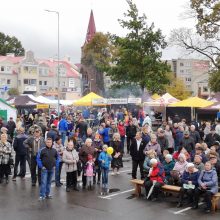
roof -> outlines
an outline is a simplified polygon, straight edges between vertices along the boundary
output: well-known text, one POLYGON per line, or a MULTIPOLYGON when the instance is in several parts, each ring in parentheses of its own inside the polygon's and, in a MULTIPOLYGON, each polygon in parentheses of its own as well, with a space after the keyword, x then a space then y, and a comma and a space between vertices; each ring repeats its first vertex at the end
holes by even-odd
POLYGON ((191 97, 182 101, 177 102, 169 105, 169 107, 185 107, 200 108, 207 107, 215 103, 213 103, 213 102, 205 100, 206 99, 202 99, 198 97, 191 97))
POLYGON ((18 96, 12 96, 10 97, 6 100, 8 103, 17 107, 26 106, 34 106, 38 104, 43 104, 40 102, 38 102, 30 98, 29 95, 22 95, 18 96))
POLYGON ((15 108, 4 100, 0 98, 0 102, 1 102, 10 107, 14 109, 15 109, 15 108))
POLYGON ((89 43, 92 39, 94 36, 96 32, 95 20, 94 19, 93 10, 91 10, 89 22, 87 31, 85 43, 89 43))
POLYGON ((95 99, 102 99, 104 98, 92 92, 90 92, 90 93, 80 99, 73 103, 74 105, 79 106, 92 106, 92 100, 95 99))
MULTIPOLYGON (((69 62, 61 60, 59 62, 61 66, 62 64, 65 66, 66 70, 66 77, 71 78, 80 78, 80 74, 77 70, 78 67, 74 65, 69 62)), ((56 72, 55 71, 58 64, 58 62, 57 60, 41 59, 37 59, 38 65, 45 64, 49 69, 49 76, 55 76, 56 74, 56 72)), ((25 57, 20 57, 4 56, 0 56, 0 62, 4 62, 5 61, 10 62, 14 64, 16 64, 21 63, 21 62, 24 58, 25 57)), ((14 74, 18 74, 16 69, 13 69, 12 72, 14 74)))

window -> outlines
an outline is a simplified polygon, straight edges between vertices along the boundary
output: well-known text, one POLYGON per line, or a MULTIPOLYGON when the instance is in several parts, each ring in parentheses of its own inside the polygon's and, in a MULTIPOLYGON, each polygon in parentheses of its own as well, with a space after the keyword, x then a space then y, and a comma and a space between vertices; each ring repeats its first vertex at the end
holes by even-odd
POLYGON ((36 85, 36 79, 30 79, 30 85, 36 85))
POLYGON ((184 63, 180 63, 180 66, 184 66, 184 63))
POLYGON ((39 81, 39 85, 41 86, 42 85, 42 81, 39 81))
POLYGON ((191 82, 191 78, 185 78, 186 83, 187 82, 191 82))
POLYGON ((203 87, 203 92, 208 92, 208 87, 203 87))
POLYGON ((6 67, 7 72, 10 72, 11 71, 11 67, 9 66, 6 67))
POLYGON ((27 85, 28 85, 28 79, 24 79, 24 84, 27 85))
POLYGON ((42 70, 43 69, 39 68, 39 74, 42 75, 42 70))
POLYGON ((3 72, 5 70, 4 66, 1 66, 1 71, 3 72))
POLYGON ((44 81, 44 85, 46 86, 47 85, 47 81, 44 81))
POLYGON ((11 80, 9 79, 7 79, 7 84, 10 85, 11 84, 11 80))
POLYGON ((184 70, 180 70, 180 73, 184 73, 184 70))
POLYGON ((28 67, 26 66, 24 66, 24 71, 27 72, 28 72, 28 67))
POLYGON ((65 82, 62 82, 62 86, 65 86, 65 82))
POLYGON ((185 72, 190 74, 191 72, 191 70, 190 69, 186 69, 185 72))

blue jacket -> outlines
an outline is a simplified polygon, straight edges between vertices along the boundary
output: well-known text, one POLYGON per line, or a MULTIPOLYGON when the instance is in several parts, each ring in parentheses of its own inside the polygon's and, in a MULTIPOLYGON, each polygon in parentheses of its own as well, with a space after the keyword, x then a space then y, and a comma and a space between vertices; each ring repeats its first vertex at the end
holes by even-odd
POLYGON ((66 119, 62 119, 59 123, 59 131, 68 131, 68 127, 67 120, 66 119))
POLYGON ((206 189, 210 191, 214 194, 216 194, 218 191, 218 179, 217 175, 216 170, 213 169, 209 171, 202 170, 204 171, 201 171, 200 175, 198 180, 199 186, 203 183, 205 183, 208 189, 206 189))
POLYGON ((110 128, 108 127, 106 128, 105 128, 102 130, 100 130, 98 131, 101 136, 102 134, 103 140, 103 142, 107 143, 105 142, 110 142, 109 132, 110 128))
POLYGON ((199 171, 197 171, 191 174, 189 172, 185 171, 184 171, 181 179, 181 183, 184 184, 188 184, 188 181, 192 181, 192 184, 196 186, 197 187, 198 185, 198 183, 199 173, 200 175, 199 171))
POLYGON ((112 160, 112 157, 111 156, 107 154, 107 152, 102 151, 99 156, 98 160, 100 164, 101 168, 108 169, 109 169, 110 164, 112 160), (101 162, 104 160, 104 163, 101 162))

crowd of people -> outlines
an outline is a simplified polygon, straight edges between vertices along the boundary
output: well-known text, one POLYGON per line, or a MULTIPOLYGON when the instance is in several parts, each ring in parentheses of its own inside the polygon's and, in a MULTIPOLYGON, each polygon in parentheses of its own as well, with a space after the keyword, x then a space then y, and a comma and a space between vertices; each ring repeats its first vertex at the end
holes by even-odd
POLYGON ((167 184, 181 186, 178 207, 182 207, 186 198, 188 199, 187 203, 192 204, 193 208, 197 209, 200 196, 204 195, 206 207, 205 211, 209 213, 211 209, 211 197, 219 191, 220 177, 220 163, 219 159, 220 149, 220 120, 215 123, 193 121, 189 123, 177 116, 167 121, 163 121, 157 129, 153 128, 151 117, 142 110, 128 111, 124 109, 107 111, 99 110, 92 112, 87 108, 81 112, 69 113, 64 113, 59 117, 55 115, 48 116, 44 113, 36 113, 18 117, 15 122, 12 117, 6 124, 0 119, 1 136, 0 141, 0 184, 5 179, 7 185, 9 181, 9 175, 12 174, 12 180, 16 181, 18 177, 25 180, 27 162, 31 175, 32 187, 39 185, 39 199, 52 198, 50 191, 51 183, 54 175, 56 187, 62 186, 61 173, 65 171, 66 175, 66 192, 70 192, 71 189, 79 191, 77 181, 81 176, 83 189, 93 190, 96 184, 101 186, 101 194, 104 195, 109 193, 108 178, 111 166, 111 175, 119 175, 124 163, 122 159, 125 154, 132 156, 132 179, 137 179, 137 169, 140 168, 140 178, 144 180, 147 199, 157 200, 160 194, 160 189, 163 184, 167 184), (108 147, 113 147, 113 154, 108 153, 108 147), (14 170, 11 169, 14 164, 14 170))

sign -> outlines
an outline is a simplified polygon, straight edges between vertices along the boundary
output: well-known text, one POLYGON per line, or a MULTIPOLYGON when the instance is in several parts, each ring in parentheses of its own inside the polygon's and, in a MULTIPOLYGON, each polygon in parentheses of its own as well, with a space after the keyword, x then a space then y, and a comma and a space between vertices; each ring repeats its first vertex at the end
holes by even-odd
POLYGON ((25 86, 24 89, 24 91, 37 91, 37 87, 35 86, 25 86))
POLYGON ((69 88, 74 88, 75 86, 75 82, 74 78, 69 78, 69 88))
POLYGON ((92 105, 107 105, 107 99, 99 98, 95 99, 92 100, 92 105))
POLYGON ((133 104, 141 104, 141 98, 128 98, 128 103, 133 104))
POLYGON ((37 109, 48 109, 49 107, 49 105, 47 104, 37 104, 37 109))
POLYGON ((107 104, 128 104, 128 102, 127 98, 110 98, 109 100, 108 98, 107 104))

